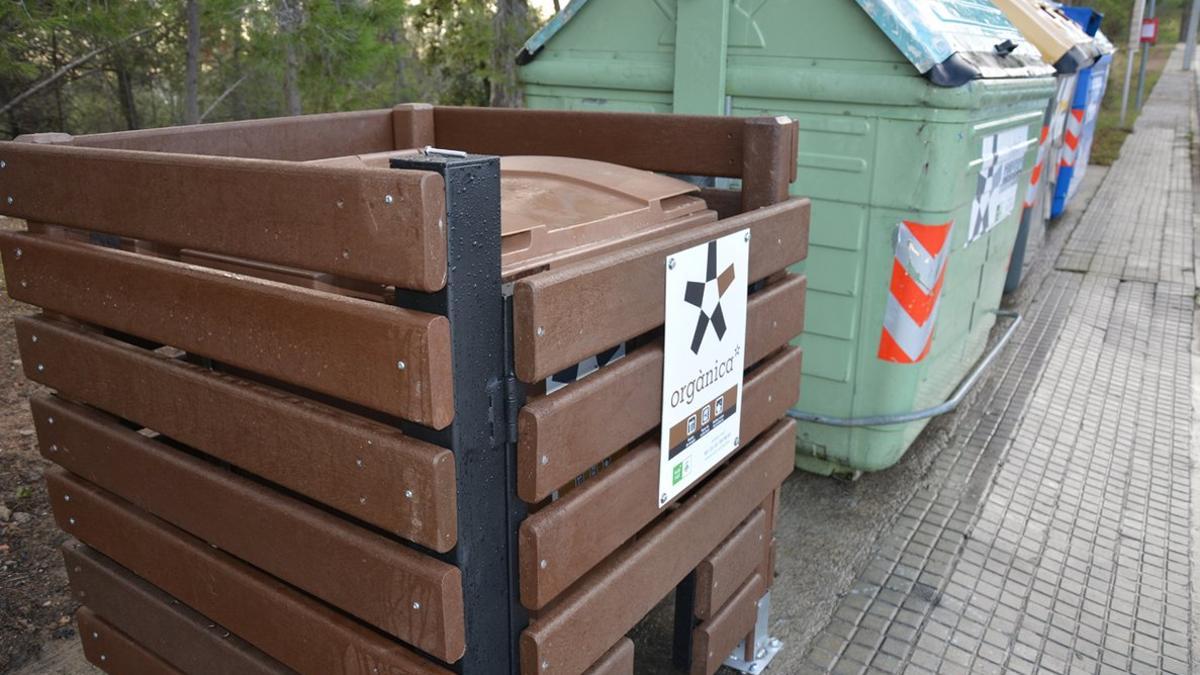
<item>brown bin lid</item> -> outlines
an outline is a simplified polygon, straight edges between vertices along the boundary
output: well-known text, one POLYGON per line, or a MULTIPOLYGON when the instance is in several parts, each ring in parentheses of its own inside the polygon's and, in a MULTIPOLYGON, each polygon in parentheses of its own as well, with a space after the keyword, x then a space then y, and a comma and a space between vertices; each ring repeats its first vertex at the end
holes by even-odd
POLYGON ((517 267, 526 269, 569 253, 574 254, 706 210, 706 203, 696 195, 699 188, 682 180, 609 163, 575 158, 539 156, 509 156, 501 158, 502 220, 502 263, 506 276, 515 272, 517 267))
MULTIPOLYGON (((502 223, 502 273, 507 279, 566 258, 577 259, 592 249, 604 247, 633 236, 664 229, 684 218, 708 216, 702 220, 716 220, 716 214, 709 211, 696 186, 681 180, 647 171, 599 161, 557 156, 506 156, 501 158, 502 223)), ((389 158, 417 151, 384 152, 316 160, 309 163, 353 167, 387 167, 389 158)))

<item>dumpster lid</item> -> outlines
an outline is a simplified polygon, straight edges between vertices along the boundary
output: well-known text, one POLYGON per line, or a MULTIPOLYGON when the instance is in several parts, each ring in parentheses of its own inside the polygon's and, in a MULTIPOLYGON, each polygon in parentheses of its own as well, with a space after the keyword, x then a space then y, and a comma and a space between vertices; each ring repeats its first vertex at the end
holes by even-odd
POLYGON ((959 86, 979 78, 1019 78, 1051 75, 1054 71, 1042 59, 1039 53, 990 0, 855 0, 912 64, 935 84, 942 86, 959 86))
POLYGON ((1058 8, 1062 11, 1071 19, 1083 28, 1084 32, 1091 36, 1095 36, 1098 32, 1104 18, 1104 14, 1090 7, 1072 6, 1067 6, 1060 3, 1055 3, 1058 8))
POLYGON ((1089 67, 1100 57, 1101 53, 1096 41, 1052 2, 1048 0, 993 0, 997 6, 1003 10, 1009 18, 1040 51, 1044 59, 1053 65, 1058 73, 1070 74, 1089 67))
POLYGON ((547 263, 566 254, 577 257, 581 252, 660 227, 683 218, 706 214, 715 219, 694 185, 674 178, 610 163, 575 158, 542 156, 506 156, 501 158, 502 266, 506 277, 547 263))

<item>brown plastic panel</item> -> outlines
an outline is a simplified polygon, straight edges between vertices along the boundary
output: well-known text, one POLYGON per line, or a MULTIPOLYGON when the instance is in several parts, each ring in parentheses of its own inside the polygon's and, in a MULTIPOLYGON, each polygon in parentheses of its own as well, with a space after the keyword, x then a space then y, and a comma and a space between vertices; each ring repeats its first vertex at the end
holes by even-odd
POLYGON ((703 621, 710 619, 719 608, 723 607, 744 581, 760 567, 767 551, 769 532, 767 528, 769 518, 762 509, 758 509, 743 523, 716 550, 696 567, 695 617, 703 621))
POLYGON ((548 155, 577 157, 609 162, 635 168, 666 173, 731 177, 742 177, 747 163, 754 159, 744 154, 746 118, 595 112, 466 108, 437 106, 434 113, 437 146, 484 154, 507 155, 548 155))
POLYGON ((107 622, 187 675, 288 675, 294 672, 208 619, 91 549, 77 542, 67 542, 62 550, 71 586, 77 598, 101 616, 107 622))
POLYGON ((422 148, 435 144, 434 115, 434 108, 431 104, 418 103, 399 104, 392 109, 393 145, 395 149, 422 148))
POLYGON ((96 615, 85 606, 78 609, 75 616, 85 657, 89 662, 112 675, 181 675, 179 671, 143 647, 96 615))
POLYGON ((634 659, 635 650, 633 642, 628 638, 622 638, 619 642, 585 672, 584 675, 633 675, 634 659))
MULTIPOLYGON (((540 609, 639 531, 661 513, 657 497, 660 455, 658 438, 651 438, 641 443, 607 469, 563 497, 528 517, 521 525, 518 538, 521 600, 528 609, 540 609)), ((753 448, 769 440, 758 437, 786 413, 797 398, 801 363, 797 347, 780 355, 778 362, 757 371, 746 381, 742 408, 741 439, 758 439, 749 445, 753 448)))
POLYGON ((712 617, 694 630, 691 675, 713 675, 743 639, 753 630, 757 615, 757 604, 766 592, 767 585, 761 575, 753 573, 729 600, 712 617))
MULTIPOLYGON (((662 350, 660 341, 641 349, 585 378, 549 395, 532 397, 520 411, 518 417, 518 492, 523 500, 532 503, 545 499, 550 493, 651 430, 661 422, 662 350)), ((807 279, 801 275, 791 275, 750 296, 747 307, 746 364, 754 365, 803 331, 807 279)))
POLYGON ((449 323, 444 317, 202 268, 173 261, 28 234, 0 233, 7 290, 12 298, 56 312, 178 348, 433 427, 444 428, 453 420, 453 405, 449 323))
POLYGON ((646 615, 751 513, 771 491, 777 488, 793 470, 795 424, 789 420, 778 423, 751 452, 741 454, 729 466, 633 542, 609 558, 547 610, 534 619, 520 637, 521 671, 526 675, 576 674, 585 670, 646 615))
POLYGON ((806 258, 810 202, 801 198, 643 243, 519 280, 514 286, 514 319, 515 365, 519 379, 533 383, 621 342, 649 331, 662 324, 665 281, 664 265, 667 255, 747 228, 751 229, 749 282, 758 281, 806 258))
POLYGON ((326 157, 384 151, 394 149, 392 112, 389 108, 372 110, 248 120, 87 135, 69 138, 74 145, 87 147, 294 161, 304 161, 326 157))
POLYGON ((264 573, 155 518, 145 514, 90 485, 55 468, 46 474, 52 509, 59 527, 214 621, 221 624, 272 657, 302 673, 341 675, 374 675, 379 672, 402 673, 449 673, 397 643, 264 573))
POLYGON ((400 430, 231 375, 215 372, 56 321, 19 316, 14 323, 26 376, 65 395, 135 422, 325 504, 438 551, 451 550, 457 539, 455 460, 451 451, 403 435, 400 430))
POLYGON ((744 137, 742 211, 749 211, 781 202, 788 198, 789 184, 796 180, 798 123, 784 116, 773 118, 751 118, 747 120, 744 137))
POLYGON ((31 402, 42 455, 77 475, 189 533, 445 661, 454 662, 464 654, 465 646, 462 582, 460 570, 282 494, 122 426, 117 419, 60 399, 37 397, 31 402))
POLYGON ((430 172, 309 166, 290 162, 137 152, 8 142, 0 147, 0 159, 5 160, 4 191, 13 203, 0 202, 0 214, 22 219, 46 222, 312 270, 424 291, 436 291, 444 287, 447 273, 444 189, 442 177, 430 172))

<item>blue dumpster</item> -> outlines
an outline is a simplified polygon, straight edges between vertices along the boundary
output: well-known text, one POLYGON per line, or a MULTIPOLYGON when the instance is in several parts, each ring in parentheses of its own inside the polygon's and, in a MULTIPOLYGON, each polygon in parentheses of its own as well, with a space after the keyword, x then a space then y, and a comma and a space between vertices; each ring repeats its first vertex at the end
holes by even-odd
POLYGON ((1057 218, 1063 213, 1084 178, 1090 158, 1091 149, 1102 100, 1105 94, 1115 48, 1100 30, 1104 14, 1087 7, 1072 7, 1062 6, 1062 10, 1089 34, 1096 37, 1102 51, 1102 56, 1092 67, 1081 72, 1065 133, 1065 147, 1060 159, 1051 202, 1050 218, 1057 218))

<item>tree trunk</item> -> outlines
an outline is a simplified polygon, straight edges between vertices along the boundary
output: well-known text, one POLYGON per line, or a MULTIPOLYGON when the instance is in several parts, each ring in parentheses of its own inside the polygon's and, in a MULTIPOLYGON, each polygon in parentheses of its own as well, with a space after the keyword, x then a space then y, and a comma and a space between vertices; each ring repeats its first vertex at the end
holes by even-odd
MULTIPOLYGON (((239 82, 245 79, 241 57, 243 49, 242 27, 243 15, 239 10, 233 33, 232 68, 235 81, 239 82)), ((231 95, 231 105, 233 118, 238 120, 246 118, 244 102, 239 88, 234 89, 231 95)))
POLYGON ((125 119, 127 129, 134 130, 141 128, 134 92, 132 77, 122 58, 118 57, 114 63, 117 80, 118 90, 122 113, 125 119))
POLYGON ((200 118, 198 94, 198 88, 200 49, 200 19, 199 0, 187 0, 186 10, 187 16, 187 40, 186 63, 184 120, 185 124, 196 124, 200 118))
MULTIPOLYGON (((60 79, 55 86, 55 97, 57 117, 57 130, 61 132, 67 132, 65 120, 64 107, 62 92, 62 84, 60 79)), ((56 73, 62 66, 57 37, 57 30, 53 29, 51 35, 52 41, 52 68, 56 73)))
POLYGON ((493 22, 495 41, 492 57, 493 76, 491 80, 491 105, 497 107, 519 107, 522 102, 521 91, 518 84, 515 58, 521 47, 528 27, 530 10, 526 0, 497 0, 497 9, 493 22))
POLYGON ((299 0, 277 0, 277 17, 281 33, 284 41, 285 59, 284 87, 287 115, 302 115, 302 108, 299 77, 300 59, 297 44, 297 34, 302 18, 303 11, 299 0))

